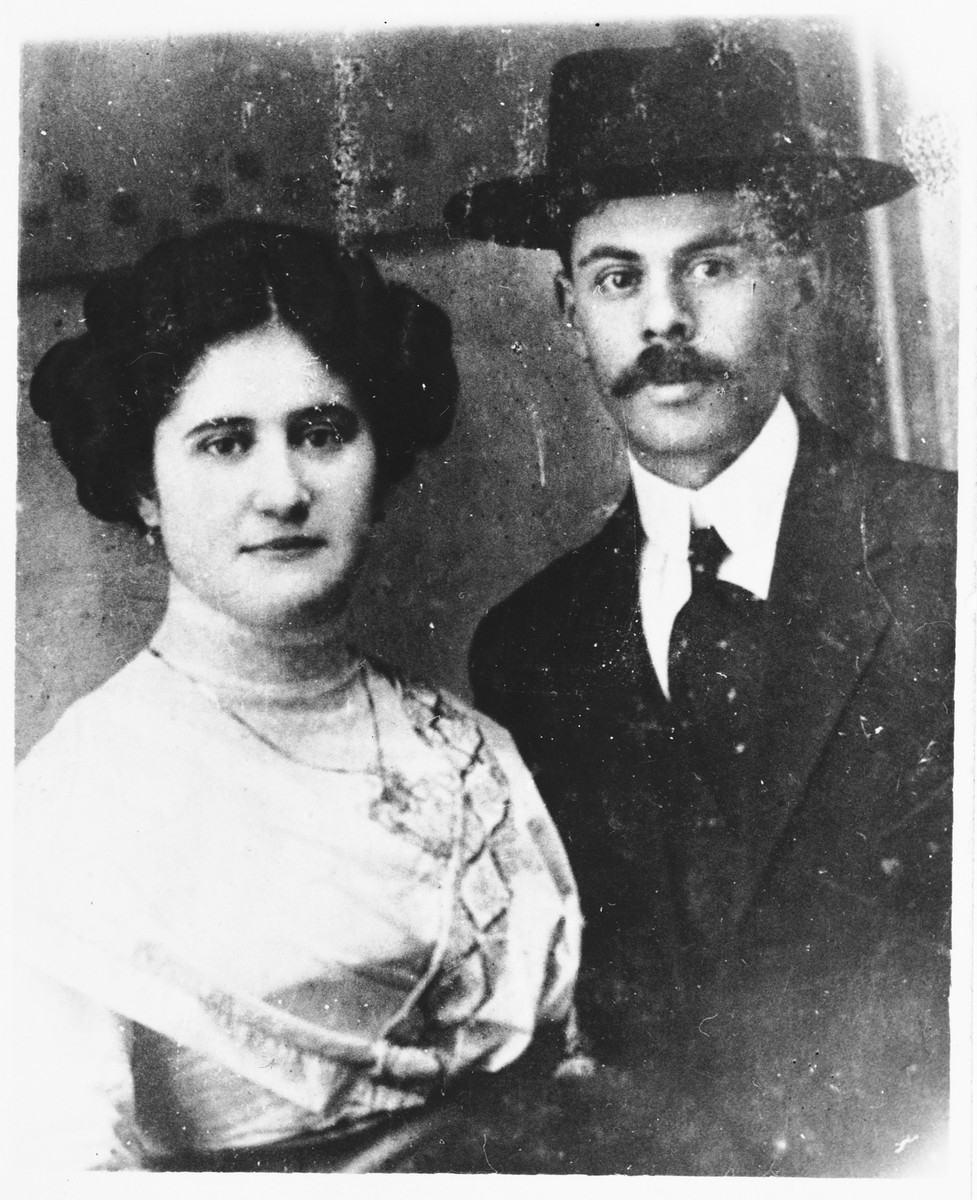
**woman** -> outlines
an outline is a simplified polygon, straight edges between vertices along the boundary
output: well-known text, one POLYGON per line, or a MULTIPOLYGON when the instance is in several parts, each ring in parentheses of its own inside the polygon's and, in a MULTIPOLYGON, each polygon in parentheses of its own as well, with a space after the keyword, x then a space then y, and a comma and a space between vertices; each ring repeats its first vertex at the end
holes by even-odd
POLYGON ((50 350, 32 378, 31 401, 76 480, 79 501, 99 519, 124 522, 160 541, 170 568, 167 613, 149 647, 100 688, 74 705, 20 766, 21 928, 32 975, 24 991, 25 1120, 36 1135, 38 1166, 183 1169, 371 1169, 430 1130, 430 1102, 450 1082, 475 1069, 493 1072, 516 1060, 541 1028, 567 1022, 578 957, 579 917, 575 890, 558 837, 507 735, 450 697, 404 681, 348 646, 343 629, 353 583, 387 490, 409 470, 417 451, 447 436, 458 390, 446 316, 407 287, 384 282, 367 256, 343 254, 329 238, 290 228, 236 222, 160 246, 129 271, 102 281, 85 298, 85 334, 50 350))

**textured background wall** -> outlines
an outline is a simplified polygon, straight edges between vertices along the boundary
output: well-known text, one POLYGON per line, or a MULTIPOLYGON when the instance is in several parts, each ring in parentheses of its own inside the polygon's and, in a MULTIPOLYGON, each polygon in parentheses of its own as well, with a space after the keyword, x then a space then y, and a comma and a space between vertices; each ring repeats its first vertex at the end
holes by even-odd
MULTIPOLYGON (((361 643, 418 673, 465 691, 465 650, 474 624, 487 607, 549 559, 593 533, 620 495, 626 472, 620 447, 570 349, 552 302, 553 255, 449 242, 440 223, 440 207, 452 190, 472 180, 542 167, 549 69, 558 56, 589 45, 668 43, 675 24, 382 33, 204 37, 148 41, 32 44, 22 55, 20 514, 18 645, 19 750, 32 744, 74 698, 98 684, 144 643, 160 614, 166 585, 163 564, 129 533, 101 525, 78 509, 70 481, 25 402, 24 387, 43 350, 78 327, 81 295, 96 272, 136 257, 163 236, 228 216, 257 216, 330 228, 373 249, 383 270, 428 294, 452 314, 463 387, 458 427, 445 447, 408 480, 378 533, 376 551, 363 582, 356 618, 361 643)), ((824 233, 835 271, 833 301, 797 355, 796 387, 826 418, 868 444, 894 446, 904 456, 952 465, 954 455, 957 208, 942 117, 908 110, 899 77, 883 67, 868 74, 845 27, 832 21, 750 23, 715 36, 764 36, 787 46, 798 57, 808 117, 850 150, 874 135, 886 156, 922 169, 927 188, 892 205, 882 222, 844 221, 824 233), (887 252, 899 304, 887 338, 880 326, 871 248, 887 252), (893 378, 902 380, 907 406, 891 417, 893 378)))

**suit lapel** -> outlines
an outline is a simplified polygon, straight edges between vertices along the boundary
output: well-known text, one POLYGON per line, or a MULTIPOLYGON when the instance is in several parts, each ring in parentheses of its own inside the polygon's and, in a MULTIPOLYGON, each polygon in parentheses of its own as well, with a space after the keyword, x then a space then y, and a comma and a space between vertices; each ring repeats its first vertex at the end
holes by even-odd
POLYGON ((571 629, 567 666, 572 673, 574 695, 587 712, 581 725, 594 740, 595 753, 599 755, 599 776, 593 799, 602 809, 601 831, 628 861, 642 861, 651 878, 661 877, 665 870, 654 866, 663 851, 661 773, 655 747, 667 716, 667 706, 649 657, 640 614, 638 573, 642 535, 634 494, 630 490, 600 536, 588 546, 577 582, 581 589, 571 629))
POLYGON ((571 628, 574 673, 590 691, 600 695, 604 704, 618 698, 613 707, 623 710, 632 708, 637 693, 644 693, 650 688, 659 693, 644 640, 639 603, 638 567, 642 536, 634 492, 630 489, 599 536, 585 548, 587 559, 585 569, 579 581, 580 593, 571 628))
POLYGON ((782 522, 766 618, 768 657, 760 759, 761 786, 748 811, 751 870, 739 898, 739 910, 745 908, 789 819, 801 801, 810 778, 857 683, 866 670, 890 618, 884 599, 871 577, 890 541, 882 513, 874 512, 855 459, 831 433, 801 412, 801 443, 782 522))

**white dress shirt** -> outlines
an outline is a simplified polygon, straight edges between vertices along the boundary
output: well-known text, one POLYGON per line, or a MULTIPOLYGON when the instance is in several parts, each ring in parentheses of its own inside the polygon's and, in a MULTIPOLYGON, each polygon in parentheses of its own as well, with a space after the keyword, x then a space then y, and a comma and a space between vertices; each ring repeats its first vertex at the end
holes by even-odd
POLYGON ((797 418, 782 396, 758 436, 730 466, 700 489, 687 489, 666 481, 646 470, 633 456, 628 456, 644 538, 640 568, 640 604, 643 628, 651 660, 664 694, 668 696, 668 644, 675 618, 691 595, 691 576, 688 561, 689 528, 714 526, 731 553, 718 569, 718 578, 737 584, 763 600, 768 597, 778 536, 789 483, 796 461, 799 439, 797 418))

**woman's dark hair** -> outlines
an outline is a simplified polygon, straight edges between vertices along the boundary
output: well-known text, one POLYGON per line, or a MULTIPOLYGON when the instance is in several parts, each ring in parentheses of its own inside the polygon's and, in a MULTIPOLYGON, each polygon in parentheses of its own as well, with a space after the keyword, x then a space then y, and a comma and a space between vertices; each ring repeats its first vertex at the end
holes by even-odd
POLYGON ((212 346, 275 321, 299 335, 315 355, 350 386, 362 406, 378 451, 380 477, 388 485, 407 475, 419 450, 439 444, 451 429, 458 392, 458 376, 451 351, 451 322, 440 308, 403 284, 385 282, 366 252, 347 253, 328 235, 292 227, 241 221, 222 223, 188 237, 163 242, 129 269, 105 276, 84 299, 85 334, 56 344, 40 362, 31 380, 30 401, 37 415, 49 423, 54 447, 75 477, 80 504, 97 517, 143 527, 137 509, 138 496, 151 494, 154 433, 197 360, 212 346))

